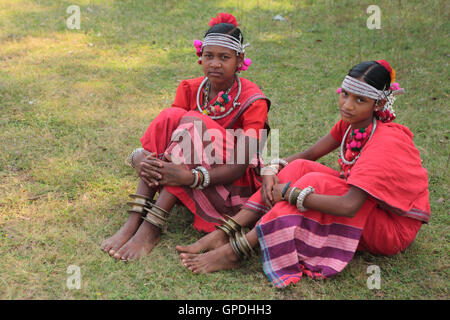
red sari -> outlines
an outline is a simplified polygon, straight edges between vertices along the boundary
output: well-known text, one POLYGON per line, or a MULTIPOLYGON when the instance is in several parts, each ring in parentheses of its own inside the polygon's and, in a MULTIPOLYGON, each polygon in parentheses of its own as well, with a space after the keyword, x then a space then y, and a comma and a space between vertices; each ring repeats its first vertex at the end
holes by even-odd
MULTIPOLYGON (((241 77, 241 92, 238 99, 239 105, 228 115, 220 119, 214 120, 198 111, 197 106, 197 92, 204 77, 187 80, 183 80, 178 87, 175 100, 171 107, 164 110, 154 119, 141 139, 142 147, 149 151, 157 153, 159 158, 163 158, 164 153, 171 153, 176 151, 177 157, 189 170, 201 165, 209 169, 227 162, 236 150, 236 138, 226 129, 243 129, 242 133, 259 139, 259 130, 268 128, 267 114, 270 106, 270 102, 255 84, 241 77), (185 137, 189 143, 189 151, 180 147, 182 143, 186 147, 185 137), (214 157, 205 156, 205 152, 210 155, 214 157), (217 139, 220 135, 224 139, 217 139)), ((258 173, 260 158, 256 157, 252 161, 245 173, 240 179, 227 185, 214 185, 203 190, 191 188, 187 186, 180 187, 166 186, 165 189, 180 200, 194 215, 194 226, 198 231, 210 232, 215 230, 215 226, 219 224, 219 220, 225 214, 232 216, 236 214, 249 197, 260 187, 261 183, 258 173)), ((236 80, 229 94, 231 101, 225 105, 224 115, 232 108, 232 102, 239 91, 236 80)), ((200 98, 200 104, 204 103, 200 98)))
MULTIPOLYGON (((311 277, 325 278, 337 274, 350 262, 356 250, 364 250, 376 254, 391 255, 404 250, 414 241, 422 223, 428 222, 430 214, 427 173, 422 167, 419 152, 414 145, 411 132, 403 125, 379 122, 374 134, 361 151, 361 155, 352 168, 350 175, 345 179, 340 177, 340 172, 313 161, 297 160, 290 163, 278 175, 281 183, 292 182, 294 186, 301 188, 312 186, 317 194, 335 195, 344 196, 352 185, 362 189, 368 193, 369 197, 353 218, 340 217, 326 214, 313 210, 299 212, 296 207, 284 201, 277 203, 271 210, 263 204, 259 191, 248 200, 244 207, 265 214, 257 225, 257 231, 263 258, 263 269, 271 281, 279 288, 299 281, 304 273, 311 277)), ((348 125, 341 120, 333 127, 331 134, 339 143, 342 139, 348 125)))

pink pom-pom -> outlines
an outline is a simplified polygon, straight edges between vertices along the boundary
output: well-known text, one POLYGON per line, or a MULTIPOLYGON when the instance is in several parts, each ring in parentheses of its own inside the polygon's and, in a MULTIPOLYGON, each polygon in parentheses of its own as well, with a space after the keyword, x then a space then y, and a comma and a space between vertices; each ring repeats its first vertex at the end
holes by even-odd
POLYGON ((198 47, 202 48, 201 47, 203 44, 203 42, 197 39, 193 42, 194 47, 198 48, 198 47))
POLYGON ((248 68, 248 66, 242 65, 240 68, 241 71, 246 71, 248 68))
POLYGON ((350 147, 353 148, 355 148, 357 146, 356 141, 351 141, 350 143, 350 147))
POLYGON ((199 40, 194 40, 193 44, 196 49, 196 52, 197 56, 201 56, 201 54, 203 42, 199 40))
POLYGON ((363 133, 362 134, 362 139, 365 139, 367 137, 367 133, 365 132, 363 133))
POLYGON ((243 64, 248 67, 249 66, 252 64, 252 60, 250 58, 246 58, 246 60, 245 58, 243 64))
POLYGON ((356 144, 357 149, 358 148, 361 148, 361 144, 362 145, 360 141, 359 140, 356 144))
POLYGON ((357 132, 355 136, 355 139, 360 140, 362 139, 362 134, 359 132, 357 132))
POLYGON ((392 84, 389 89, 393 91, 396 91, 401 89, 399 83, 396 82, 392 84))
POLYGON ((339 94, 343 91, 341 90, 343 89, 339 88, 335 91, 339 94))

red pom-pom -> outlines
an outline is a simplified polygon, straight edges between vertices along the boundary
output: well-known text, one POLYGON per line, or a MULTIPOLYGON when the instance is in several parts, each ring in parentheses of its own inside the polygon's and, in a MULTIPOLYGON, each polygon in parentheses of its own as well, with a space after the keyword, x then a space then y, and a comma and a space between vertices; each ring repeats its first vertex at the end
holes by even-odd
POLYGON ((388 71, 391 76, 392 76, 392 69, 389 63, 385 60, 377 60, 376 62, 385 67, 388 71))
POLYGON ((217 17, 213 18, 212 17, 209 23, 209 26, 213 26, 220 23, 228 23, 233 25, 237 27, 238 25, 236 18, 232 15, 228 13, 222 13, 224 12, 217 14, 217 17))

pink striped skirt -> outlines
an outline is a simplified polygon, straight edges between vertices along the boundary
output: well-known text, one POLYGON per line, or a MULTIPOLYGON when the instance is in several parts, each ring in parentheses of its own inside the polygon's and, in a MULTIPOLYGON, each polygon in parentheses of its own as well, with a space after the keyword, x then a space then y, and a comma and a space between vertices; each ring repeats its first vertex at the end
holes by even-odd
MULTIPOLYGON (((163 110, 152 122, 141 139, 142 147, 149 151, 156 152, 162 160, 164 153, 169 153, 188 168, 192 169, 200 165, 208 169, 227 163, 229 157, 235 153, 235 138, 219 124, 210 118, 195 111, 189 111, 179 108, 169 108, 163 110)), ((225 214, 232 216, 236 214, 248 199, 261 185, 261 180, 255 171, 258 162, 255 157, 241 178, 227 185, 215 185, 201 190, 183 186, 183 187, 166 186, 165 189, 173 195, 194 214, 194 229, 205 232, 211 232, 215 230, 215 226, 220 223, 219 219, 225 214)))
MULTIPOLYGON (((257 226, 257 232, 262 254, 263 270, 276 287, 283 287, 299 281, 304 273, 313 278, 325 278, 335 275, 344 269, 351 260, 357 250, 369 250, 376 248, 389 251, 374 253, 391 254, 403 250, 413 241, 418 230, 417 226, 421 222, 410 218, 396 216, 392 220, 392 214, 380 209, 374 199, 369 197, 353 218, 338 217, 311 210, 304 212, 299 212, 296 207, 285 201, 279 202, 271 209, 262 202, 260 192, 256 192, 243 207, 264 214, 257 226), (369 229, 363 233, 371 236, 364 238, 364 247, 359 245, 366 223, 368 228, 373 229, 373 225, 377 226, 376 236, 369 229), (404 228, 410 231, 404 233, 404 228)), ((296 160, 281 170, 278 176, 282 184, 291 181, 293 186, 303 188, 310 186, 315 188, 316 193, 331 195, 345 195, 350 187, 344 179, 339 178, 339 172, 313 161, 301 160, 296 160)))

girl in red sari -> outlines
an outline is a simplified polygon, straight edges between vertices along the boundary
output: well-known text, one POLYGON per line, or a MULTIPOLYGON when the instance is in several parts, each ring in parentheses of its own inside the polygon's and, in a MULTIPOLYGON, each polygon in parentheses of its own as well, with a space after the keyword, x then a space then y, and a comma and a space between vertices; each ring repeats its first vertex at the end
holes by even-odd
POLYGON ((198 231, 212 232, 224 214, 231 216, 235 215, 246 201, 261 185, 258 154, 260 133, 264 129, 268 129, 267 118, 270 102, 253 82, 238 76, 239 72, 247 69, 251 62, 250 59, 244 59, 244 50, 243 37, 235 19, 231 14, 221 13, 210 21, 211 28, 206 32, 203 42, 198 40, 194 42, 205 77, 180 81, 172 107, 164 110, 154 119, 141 139, 142 148, 134 150, 128 161, 138 172, 140 179, 136 194, 132 196, 130 215, 129 219, 117 233, 102 243, 101 248, 116 259, 127 260, 136 259, 150 252, 159 240, 162 231, 166 228, 167 216, 172 207, 179 201, 194 214, 194 226, 198 231), (159 195, 155 202, 153 198, 158 190, 159 195))
POLYGON ((180 257, 184 265, 195 273, 204 273, 236 267, 241 257, 249 256, 258 242, 261 248, 264 271, 276 287, 283 287, 299 281, 304 273, 313 278, 325 278, 337 274, 349 263, 357 250, 383 255, 392 255, 404 250, 413 242, 422 224, 428 222, 430 213, 427 172, 422 166, 419 152, 412 141, 413 135, 405 126, 390 122, 396 117, 392 107, 396 94, 403 92, 395 81, 395 72, 385 60, 362 62, 351 69, 338 90, 341 120, 334 125, 330 132, 309 149, 284 159, 278 159, 263 170, 263 183, 261 189, 250 198, 237 215, 227 221, 217 230, 182 250, 180 257), (339 172, 314 161, 339 147, 339 172), (257 226, 246 234, 243 227, 250 226, 259 219, 257 226), (203 249, 215 249, 203 254, 197 254, 203 249))

